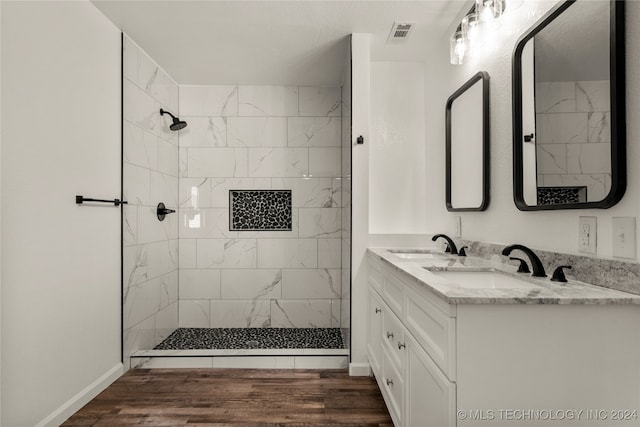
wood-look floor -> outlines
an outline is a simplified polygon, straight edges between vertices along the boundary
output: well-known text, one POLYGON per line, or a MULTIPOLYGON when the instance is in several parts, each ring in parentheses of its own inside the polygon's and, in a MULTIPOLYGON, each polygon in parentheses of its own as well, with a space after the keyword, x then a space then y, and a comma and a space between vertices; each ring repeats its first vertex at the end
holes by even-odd
POLYGON ((278 426, 333 426, 392 427, 392 422, 374 379, 366 377, 349 377, 345 370, 263 370, 229 369, 141 369, 129 371, 64 423, 64 427, 91 426, 187 426, 192 427, 253 426, 257 427, 278 426))

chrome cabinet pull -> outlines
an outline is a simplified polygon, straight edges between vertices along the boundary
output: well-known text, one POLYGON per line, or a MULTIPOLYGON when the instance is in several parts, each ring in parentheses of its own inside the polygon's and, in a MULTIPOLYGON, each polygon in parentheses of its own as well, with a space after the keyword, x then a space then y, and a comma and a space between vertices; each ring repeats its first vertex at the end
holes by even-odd
POLYGON ((388 339, 392 339, 394 336, 395 335, 391 332, 387 332, 386 335, 388 339))
POLYGON ((406 346, 404 343, 398 342, 398 344, 397 345, 399 350, 400 350, 407 347, 406 346))
POLYGON ((381 309, 379 308, 375 308, 375 313, 377 314, 381 312, 381 309))
POLYGON ((393 381, 391 379, 387 378, 386 381, 387 386, 391 386, 392 388, 393 384, 393 381))

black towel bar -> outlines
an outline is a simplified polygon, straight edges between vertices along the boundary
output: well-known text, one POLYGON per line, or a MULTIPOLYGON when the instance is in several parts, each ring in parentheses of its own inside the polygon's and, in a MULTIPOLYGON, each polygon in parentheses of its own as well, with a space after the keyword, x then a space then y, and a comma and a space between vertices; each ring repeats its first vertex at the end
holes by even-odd
POLYGON ((76 204, 82 204, 85 202, 90 202, 109 203, 115 205, 113 206, 118 206, 122 204, 128 204, 128 202, 126 201, 122 201, 118 199, 109 200, 105 199, 101 199, 87 198, 81 195, 77 195, 76 194, 75 199, 76 204))

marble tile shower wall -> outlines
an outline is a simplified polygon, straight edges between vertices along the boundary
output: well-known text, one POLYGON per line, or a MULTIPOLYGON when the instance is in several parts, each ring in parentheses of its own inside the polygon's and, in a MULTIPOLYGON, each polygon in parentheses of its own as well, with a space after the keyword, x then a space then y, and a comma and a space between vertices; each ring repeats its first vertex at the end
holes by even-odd
POLYGON ((158 203, 162 201, 171 209, 178 205, 178 135, 168 129, 168 116, 161 117, 159 113, 161 107, 177 114, 179 90, 177 85, 140 49, 129 38, 125 37, 124 54, 124 92, 123 96, 124 114, 124 145, 123 149, 124 187, 124 198, 130 203, 124 206, 123 240, 124 244, 124 360, 128 366, 130 353, 143 349, 150 349, 167 337, 178 325, 178 224, 176 215, 168 215, 163 222, 158 221, 155 211, 158 203))
POLYGON ((190 125, 180 133, 179 248, 180 260, 179 327, 340 327, 341 277, 341 88, 265 86, 180 86, 180 114, 190 125), (231 190, 292 189, 292 231, 229 231, 229 192, 231 190))
POLYGON ((538 187, 550 187, 583 186, 587 187, 587 201, 601 201, 609 191, 611 184, 610 165, 605 160, 610 159, 610 124, 609 81, 579 81, 577 82, 542 82, 536 84, 536 123, 537 135, 536 140, 538 187))

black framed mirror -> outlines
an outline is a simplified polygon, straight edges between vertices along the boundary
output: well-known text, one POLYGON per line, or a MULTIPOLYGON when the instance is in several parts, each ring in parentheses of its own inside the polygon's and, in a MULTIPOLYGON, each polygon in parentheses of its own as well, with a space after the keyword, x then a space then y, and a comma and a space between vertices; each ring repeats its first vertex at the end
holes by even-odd
POLYGON ((489 74, 482 71, 475 75, 449 97, 446 104, 446 206, 448 211, 481 211, 487 208, 489 201, 489 144, 490 136, 489 113, 489 74))
POLYGON ((616 0, 605 1, 569 0, 559 4, 544 16, 517 41, 513 59, 513 163, 514 201, 519 210, 610 208, 622 198, 626 188, 625 56, 624 51, 624 1, 616 0))

